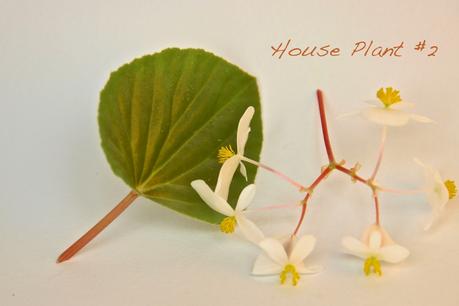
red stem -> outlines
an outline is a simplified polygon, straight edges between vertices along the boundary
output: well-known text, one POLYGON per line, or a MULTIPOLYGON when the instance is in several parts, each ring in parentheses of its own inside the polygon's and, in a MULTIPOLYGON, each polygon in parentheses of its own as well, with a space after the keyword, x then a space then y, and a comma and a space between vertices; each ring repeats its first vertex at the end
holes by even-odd
POLYGON ((327 167, 322 172, 314 181, 308 188, 310 191, 310 193, 314 190, 317 185, 333 170, 331 168, 327 167))
POLYGON ((388 127, 384 126, 382 132, 381 141, 380 146, 378 152, 378 156, 376 164, 372 174, 369 180, 373 182, 378 172, 381 165, 384 152, 384 148, 387 135, 387 128, 388 127))
POLYGON ((370 187, 373 191, 373 195, 375 208, 375 218, 376 220, 375 222, 378 226, 380 223, 380 208, 378 195, 374 185, 373 185, 371 181, 365 179, 359 176, 350 170, 340 165, 336 165, 336 169, 346 174, 370 187))
POLYGON ((138 195, 135 191, 131 191, 123 200, 104 217, 93 227, 60 255, 57 260, 57 263, 60 263, 69 259, 74 256, 77 252, 85 246, 91 241, 102 231, 111 223, 123 212, 129 207, 138 196, 138 195))
POLYGON ((375 208, 375 221, 376 225, 380 226, 380 209, 379 200, 378 196, 376 192, 373 193, 375 208))
MULTIPOLYGON (((324 102, 323 95, 322 91, 319 88, 316 92, 319 109, 320 118, 323 137, 326 150, 328 158, 330 164, 335 164, 335 160, 332 148, 328 131, 324 102)), ((304 219, 307 207, 307 203, 310 197, 312 192, 317 185, 333 170, 328 166, 316 179, 307 189, 309 189, 303 201, 301 213, 298 223, 294 231, 293 236, 297 234, 300 229, 304 219)))
POLYGON ((297 187, 301 190, 305 189, 305 187, 301 184, 292 179, 283 173, 269 166, 251 159, 244 156, 243 155, 242 160, 248 162, 264 169, 271 172, 290 183, 291 184, 297 187))
POLYGON ((302 204, 302 208, 300 218, 296 227, 292 235, 293 236, 297 235, 301 227, 302 223, 304 219, 307 208, 307 203, 310 197, 310 193, 307 193, 304 199, 302 204))
POLYGON ((308 191, 303 201, 301 213, 298 223, 294 231, 293 236, 297 234, 299 231, 303 222, 307 208, 307 204, 315 187, 334 169, 336 169, 348 175, 352 178, 368 186, 372 189, 375 204, 376 222, 379 226, 380 220, 380 216, 379 199, 372 181, 363 178, 358 175, 354 171, 336 163, 332 148, 328 131, 324 102, 322 90, 318 89, 316 92, 319 109, 323 138, 329 162, 329 165, 313 183, 308 187, 308 191))
POLYGON ((369 185, 367 180, 359 176, 350 170, 345 167, 340 165, 336 165, 336 169, 350 176, 358 181, 359 181, 367 185, 369 185))
POLYGON ((332 170, 331 168, 327 167, 314 181, 307 189, 308 189, 308 191, 305 197, 302 202, 302 209, 300 217, 297 225, 294 231, 292 236, 295 236, 299 231, 303 222, 305 215, 307 207, 307 203, 311 196, 311 194, 315 188, 332 170))
POLYGON ((322 131, 323 136, 327 154, 330 163, 336 162, 335 161, 334 155, 333 153, 329 136, 326 117, 323 96, 322 92, 319 88, 316 92, 319 109, 321 123, 322 131))

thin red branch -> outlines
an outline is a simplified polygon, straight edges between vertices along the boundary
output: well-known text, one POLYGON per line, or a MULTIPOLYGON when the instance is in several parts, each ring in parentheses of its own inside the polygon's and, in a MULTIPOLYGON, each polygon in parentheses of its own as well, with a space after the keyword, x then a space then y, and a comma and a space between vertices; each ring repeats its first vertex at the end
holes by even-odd
POLYGON ((341 165, 336 165, 336 169, 350 176, 356 180, 367 185, 369 185, 368 181, 365 179, 359 176, 355 173, 349 169, 341 165))
POLYGON ((308 188, 310 191, 311 193, 315 188, 315 187, 333 170, 329 167, 326 167, 321 173, 308 188))
POLYGON ((373 195, 374 199, 375 211, 375 221, 376 225, 380 226, 380 209, 379 200, 378 196, 376 192, 374 192, 373 195))
POLYGON ((293 236, 297 235, 301 227, 302 223, 304 219, 307 208, 307 204, 310 197, 310 193, 307 193, 302 203, 302 208, 300 217, 297 225, 292 235, 293 236))
POLYGON ((372 189, 374 201, 375 209, 375 214, 376 224, 379 225, 380 223, 380 208, 378 195, 376 190, 376 186, 374 185, 372 180, 367 180, 359 176, 354 172, 349 169, 345 168, 345 167, 340 165, 336 165, 336 169, 350 176, 356 180, 366 185, 372 189))
POLYGON ((306 195, 302 202, 302 208, 299 220, 297 225, 292 235, 293 236, 295 236, 299 231, 303 222, 305 215, 307 207, 308 200, 310 199, 312 193, 315 188, 321 181, 327 177, 327 175, 333 170, 329 167, 327 167, 314 181, 307 189, 308 190, 306 195))
POLYGON ((384 126, 382 132, 380 147, 379 146, 378 154, 377 163, 376 161, 375 167, 371 176, 369 180, 372 181, 374 180, 378 172, 381 165, 382 160, 384 152, 385 143, 387 135, 387 128, 388 127, 384 126))
POLYGON ((269 166, 251 159, 244 156, 243 155, 242 160, 248 162, 264 169, 273 173, 301 190, 305 189, 305 187, 301 184, 297 182, 278 170, 275 169, 269 166))
POLYGON ((319 109, 321 124, 324 141, 328 158, 330 163, 334 163, 335 161, 329 136, 326 117, 323 96, 322 92, 319 88, 316 92, 319 109))
MULTIPOLYGON (((319 109, 320 118, 323 137, 326 150, 330 166, 336 164, 329 136, 324 103, 323 94, 319 88, 316 92, 319 109)), ((294 231, 293 236, 297 234, 300 229, 304 219, 307 207, 307 203, 314 189, 334 168, 327 167, 316 179, 307 189, 307 193, 303 201, 301 213, 298 223, 294 231)))
MULTIPOLYGON (((376 224, 380 224, 380 214, 379 201, 376 189, 372 179, 365 179, 358 175, 357 175, 355 170, 349 169, 337 163, 334 156, 329 136, 322 90, 318 89, 316 92, 319 109, 322 131, 325 146, 329 162, 328 166, 315 180, 307 189, 307 194, 303 200, 301 214, 297 225, 293 233, 294 237, 299 231, 303 222, 307 208, 308 202, 315 187, 334 169, 335 169, 350 176, 351 178, 364 184, 371 188, 373 194, 375 206, 376 220, 376 224)), ((374 178, 381 163, 382 155, 382 149, 380 149, 380 155, 372 178, 374 178)), ((385 139, 385 134, 383 133, 381 148, 383 148, 385 139)))

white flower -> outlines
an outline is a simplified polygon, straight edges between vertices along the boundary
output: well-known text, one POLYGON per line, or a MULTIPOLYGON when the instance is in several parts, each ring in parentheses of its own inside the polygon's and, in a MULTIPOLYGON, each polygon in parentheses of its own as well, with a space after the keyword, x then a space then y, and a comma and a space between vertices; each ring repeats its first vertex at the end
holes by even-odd
POLYGON ((292 285, 296 285, 300 278, 300 274, 311 274, 320 272, 322 269, 319 267, 312 267, 306 268, 303 261, 311 253, 314 248, 316 240, 312 235, 305 235, 298 239, 294 238, 288 240, 285 247, 279 240, 272 238, 267 238, 261 241, 259 245, 264 252, 257 257, 252 272, 253 275, 274 275, 279 274, 281 284, 285 283, 288 274, 291 274, 292 285))
POLYGON ((408 257, 409 251, 405 248, 399 245, 395 244, 386 231, 381 227, 377 225, 372 225, 364 232, 362 241, 350 236, 344 237, 342 240, 342 246, 346 249, 346 253, 365 259, 363 270, 366 276, 373 272, 381 276, 382 273, 381 268, 380 261, 383 261, 391 263, 399 263, 408 257))
POLYGON ((240 171, 247 181, 247 173, 245 165, 242 163, 242 159, 244 156, 245 147, 250 131, 250 123, 255 111, 254 107, 250 106, 246 110, 242 116, 238 124, 237 133, 237 152, 235 152, 230 145, 226 146, 220 148, 218 152, 218 159, 221 164, 222 162, 224 167, 226 163, 227 164, 225 172, 227 176, 231 179, 239 164, 240 166, 240 171))
POLYGON ((240 162, 242 164, 238 156, 233 156, 224 162, 220 169, 215 189, 215 193, 225 200, 227 200, 230 186, 235 172, 240 162))
POLYGON ((440 175, 438 171, 431 166, 425 164, 418 159, 415 158, 415 162, 421 166, 424 170, 425 184, 424 189, 428 202, 431 206, 432 212, 430 219, 425 226, 425 230, 430 229, 433 224, 438 220, 440 216, 443 211, 446 204, 449 200, 455 197, 457 192, 455 182, 451 180, 444 181, 440 175))
MULTIPOLYGON (((369 121, 386 126, 402 126, 407 124, 411 120, 423 123, 429 123, 434 121, 426 117, 407 112, 406 110, 414 107, 414 103, 409 103, 401 100, 398 90, 395 90, 391 87, 387 87, 386 89, 380 88, 376 95, 378 100, 366 101, 372 105, 358 112, 362 116, 369 121)), ((342 116, 352 115, 355 113, 351 113, 342 116)))
POLYGON ((248 240, 257 244, 265 237, 257 226, 244 215, 244 211, 252 201, 255 195, 255 185, 253 184, 246 186, 242 191, 240 195, 235 210, 228 204, 227 200, 218 195, 217 193, 212 191, 208 185, 202 180, 196 180, 190 183, 191 185, 196 191, 207 205, 216 211, 226 216, 220 224, 221 231, 225 233, 233 233, 236 226, 237 225, 248 240))

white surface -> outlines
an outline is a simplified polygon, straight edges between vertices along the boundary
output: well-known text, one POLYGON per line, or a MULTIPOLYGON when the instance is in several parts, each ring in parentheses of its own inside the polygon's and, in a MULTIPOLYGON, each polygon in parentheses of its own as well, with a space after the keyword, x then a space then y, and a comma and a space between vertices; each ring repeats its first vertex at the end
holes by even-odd
MULTIPOLYGON (((444 225, 427 234, 422 232, 422 225, 430 209, 421 197, 383 195, 382 221, 394 239, 411 250, 410 258, 399 266, 383 266, 384 278, 366 278, 361 274, 361 260, 342 255, 339 241, 344 234, 358 235, 373 219, 371 199, 365 187, 350 184, 347 177, 335 174, 315 192, 304 227, 305 232, 314 234, 318 239, 317 248, 307 262, 326 266, 326 271, 316 276, 303 278, 299 288, 277 286, 277 279, 256 279, 250 276, 251 265, 259 251, 236 236, 234 240, 219 234, 216 228, 179 215, 142 198, 99 237, 69 262, 55 265, 56 256, 116 204, 129 190, 112 174, 100 148, 96 119, 98 94, 112 70, 135 57, 171 46, 206 48, 241 66, 258 78, 262 96, 265 139, 262 159, 306 184, 311 181, 325 162, 314 95, 316 87, 324 89, 331 116, 360 107, 381 86, 392 85, 402 90, 402 97, 417 104, 417 111, 436 120, 439 124, 427 126, 416 124, 389 132, 387 152, 379 180, 387 184, 405 188, 416 187, 420 173, 410 158, 415 155, 437 166, 446 177, 457 177, 459 147, 457 111, 459 2, 454 1, 250 1, 129 1, 10 1, 0 0, 0 187, 0 305, 371 305, 459 305, 457 286, 459 279, 459 210, 456 201, 450 203, 444 225), (330 43, 349 51, 355 41, 372 39, 391 46, 403 40, 410 46, 423 39, 439 44, 440 50, 434 59, 410 51, 401 59, 357 58, 294 58, 278 60, 271 57, 270 46, 289 38, 303 45, 330 43)), ((370 174, 379 138, 379 129, 362 121, 331 121, 332 139, 337 155, 352 163, 358 160, 364 164, 363 174, 370 174)), ((260 171, 255 206, 295 202, 301 195, 268 173, 260 171)), ((298 210, 263 212, 253 217, 268 234, 289 234, 297 220, 298 210)))

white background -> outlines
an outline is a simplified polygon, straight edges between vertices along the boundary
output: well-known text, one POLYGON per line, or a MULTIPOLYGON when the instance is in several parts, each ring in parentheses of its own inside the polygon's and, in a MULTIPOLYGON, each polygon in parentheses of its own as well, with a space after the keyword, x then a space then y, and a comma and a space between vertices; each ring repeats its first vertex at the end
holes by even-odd
MULTIPOLYGON (((240 236, 228 237, 221 235, 216 227, 187 218, 141 198, 97 239, 68 262, 58 265, 54 262, 59 253, 109 211, 129 190, 110 170, 100 147, 96 118, 99 92, 112 70, 136 57, 172 46, 205 48, 240 66, 258 78, 262 98, 265 139, 262 160, 308 185, 326 161, 321 139, 314 90, 321 87, 325 92, 336 154, 351 164, 359 160, 364 166, 361 175, 368 175, 374 162, 380 129, 361 120, 331 120, 338 114, 358 109, 382 85, 400 88, 403 98, 417 104, 416 111, 437 121, 434 125, 411 124, 404 128, 390 130, 386 155, 379 178, 381 184, 402 188, 414 188, 419 185, 421 172, 412 161, 413 155, 435 165, 445 177, 459 177, 457 158, 459 145, 457 117, 459 1, 447 1, 187 1, 0 1, 0 305, 375 305, 459 305, 457 286, 459 282, 459 201, 449 203, 442 224, 427 234, 421 230, 430 208, 421 196, 382 195, 382 222, 397 242, 410 249, 412 255, 402 264, 383 267, 384 276, 365 278, 361 271, 362 261, 341 254, 340 238, 348 233, 357 236, 373 221, 372 203, 367 188, 350 183, 348 178, 335 173, 315 191, 303 230, 318 237, 317 247, 307 264, 322 264, 326 270, 318 276, 304 276, 299 287, 279 286, 276 278, 259 279, 250 276, 251 266, 258 253, 257 248, 244 242, 240 236), (330 44, 342 48, 342 56, 334 58, 272 58, 270 47, 288 39, 301 46, 330 44), (402 58, 348 57, 353 44, 361 40, 374 40, 376 44, 390 47, 404 41, 406 46, 402 58), (436 57, 413 51, 415 43, 423 39, 440 47, 436 57)), ((294 203, 301 195, 269 173, 259 171, 258 192, 254 206, 294 203)), ((254 214, 253 218, 268 235, 286 235, 294 228, 299 211, 289 209, 254 214)))

